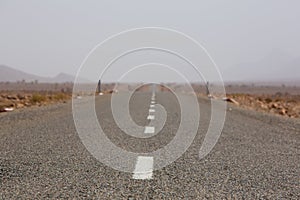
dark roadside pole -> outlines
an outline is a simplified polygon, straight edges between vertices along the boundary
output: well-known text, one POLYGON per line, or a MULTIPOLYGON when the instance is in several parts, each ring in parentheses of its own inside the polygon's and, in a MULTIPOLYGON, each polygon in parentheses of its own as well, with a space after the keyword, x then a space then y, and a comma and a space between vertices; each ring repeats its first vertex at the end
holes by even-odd
POLYGON ((101 95, 103 94, 101 90, 101 78, 98 82, 97 89, 98 94, 101 95))
POLYGON ((206 94, 209 98, 210 95, 209 88, 209 82, 207 80, 206 87, 206 94))

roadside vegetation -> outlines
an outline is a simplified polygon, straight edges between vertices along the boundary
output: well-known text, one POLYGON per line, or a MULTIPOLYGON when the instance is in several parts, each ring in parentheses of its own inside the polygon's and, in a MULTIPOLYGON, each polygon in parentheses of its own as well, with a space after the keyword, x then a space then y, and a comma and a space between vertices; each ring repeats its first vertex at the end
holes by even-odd
POLYGON ((51 104, 56 103, 66 103, 70 98, 71 100, 71 93, 57 92, 15 92, 9 91, 11 92, 1 92, 0 95, 0 112, 7 112, 16 109, 34 106, 39 106, 51 104))

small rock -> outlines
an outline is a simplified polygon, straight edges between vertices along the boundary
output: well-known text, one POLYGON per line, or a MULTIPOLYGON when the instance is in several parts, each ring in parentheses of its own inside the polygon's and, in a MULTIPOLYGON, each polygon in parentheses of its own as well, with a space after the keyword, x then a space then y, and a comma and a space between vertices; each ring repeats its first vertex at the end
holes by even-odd
POLYGON ((235 100, 233 98, 225 97, 224 96, 223 100, 228 102, 233 103, 237 105, 239 105, 239 103, 235 100))
POLYGON ((10 112, 14 110, 14 108, 4 108, 5 113, 6 112, 10 112))
POLYGON ((284 115, 288 114, 287 113, 287 110, 283 108, 279 111, 279 114, 284 115))
POLYGON ((278 108, 280 106, 276 103, 271 103, 271 108, 278 108))
POLYGON ((17 100, 18 99, 17 96, 13 95, 10 95, 6 97, 8 100, 17 100))
POLYGON ((25 100, 26 99, 25 95, 17 94, 17 98, 20 100, 25 100))
POLYGON ((27 107, 31 106, 31 104, 27 102, 26 102, 23 104, 27 107))
POLYGON ((261 105, 260 105, 262 109, 268 109, 268 106, 262 103, 261 105))
POLYGON ((16 108, 24 108, 25 106, 25 105, 21 103, 17 103, 16 106, 16 108))

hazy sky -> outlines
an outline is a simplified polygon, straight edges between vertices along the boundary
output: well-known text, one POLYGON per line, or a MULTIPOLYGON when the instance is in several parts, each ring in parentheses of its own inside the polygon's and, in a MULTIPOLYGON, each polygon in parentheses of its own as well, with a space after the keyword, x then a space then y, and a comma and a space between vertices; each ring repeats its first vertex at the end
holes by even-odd
POLYGON ((81 63, 89 51, 96 45, 111 35, 127 29, 147 26, 164 27, 174 29, 185 33, 191 36, 201 43, 209 52, 221 70, 228 68, 240 63, 256 61, 262 59, 274 51, 280 50, 294 57, 300 57, 300 28, 299 24, 300 14, 300 0, 247 0, 193 1, 153 1, 143 1, 139 0, 133 1, 84 1, 58 0, 44 1, 0 0, 0 63, 28 72, 45 76, 53 76, 61 72, 75 74, 81 63))

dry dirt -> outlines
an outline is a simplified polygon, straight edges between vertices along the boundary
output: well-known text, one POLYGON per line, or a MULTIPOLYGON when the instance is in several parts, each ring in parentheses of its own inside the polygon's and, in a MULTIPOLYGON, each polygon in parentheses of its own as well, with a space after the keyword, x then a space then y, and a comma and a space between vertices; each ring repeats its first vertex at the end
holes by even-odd
POLYGON ((288 117, 295 118, 299 118, 300 116, 300 95, 293 95, 286 93, 287 94, 277 93, 273 95, 269 94, 264 94, 260 95, 256 94, 228 94, 227 97, 227 101, 228 101, 242 107, 255 110, 260 111, 271 113, 288 117))
MULTIPOLYGON (((227 85, 226 88, 227 98, 226 100, 241 107, 258 111, 266 112, 292 118, 300 118, 300 87, 292 86, 264 86, 242 85, 227 85)), ((41 106, 60 102, 63 103, 72 98, 72 83, 58 84, 47 84, 37 83, 39 84, 27 83, 23 84, 19 83, 0 83, 0 112, 8 112, 16 109, 34 106, 41 106)), ((104 94, 113 92, 114 84, 103 84, 102 91, 104 94)), ((201 95, 205 95, 205 87, 202 85, 193 85, 195 91, 201 95)), ((175 89, 185 91, 185 86, 173 84, 175 89)), ((123 88, 129 89, 134 86, 124 84, 123 88)), ((149 89, 149 87, 144 86, 138 89, 143 91, 143 88, 149 89)), ((160 86, 159 90, 164 91, 160 86)))
POLYGON ((0 112, 8 112, 17 109, 35 106, 40 106, 47 105, 60 102, 60 103, 64 103, 69 99, 71 98, 71 93, 55 92, 21 92, 11 91, 7 91, 5 92, 0 92, 0 112))

